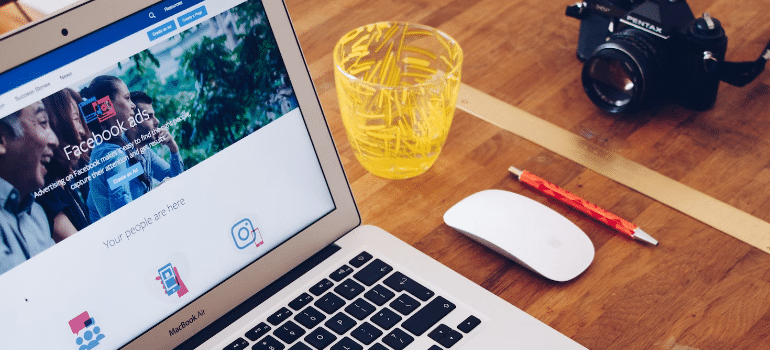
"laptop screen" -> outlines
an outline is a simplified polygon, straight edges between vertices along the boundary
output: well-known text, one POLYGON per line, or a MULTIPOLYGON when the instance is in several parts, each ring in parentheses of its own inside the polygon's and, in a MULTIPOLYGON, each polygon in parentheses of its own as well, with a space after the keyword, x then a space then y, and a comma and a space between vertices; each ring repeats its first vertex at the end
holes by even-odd
POLYGON ((61 348, 62 344, 71 344, 71 349, 117 348, 127 343, 335 209, 334 204, 261 1, 225 0, 173 0, 162 2, 0 75, 0 218, 0 328, 5 330, 2 342, 8 348, 61 348))

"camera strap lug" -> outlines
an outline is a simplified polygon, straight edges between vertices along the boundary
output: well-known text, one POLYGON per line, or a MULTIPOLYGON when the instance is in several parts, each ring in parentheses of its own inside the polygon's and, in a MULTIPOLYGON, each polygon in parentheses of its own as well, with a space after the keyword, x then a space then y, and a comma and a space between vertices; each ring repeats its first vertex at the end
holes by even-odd
POLYGON ((719 62, 717 58, 715 57, 711 51, 704 51, 703 56, 703 62, 705 71, 711 73, 717 70, 718 68, 719 62))
POLYGON ((576 2, 576 3, 567 7, 565 13, 566 15, 571 17, 580 19, 588 5, 586 2, 576 2))

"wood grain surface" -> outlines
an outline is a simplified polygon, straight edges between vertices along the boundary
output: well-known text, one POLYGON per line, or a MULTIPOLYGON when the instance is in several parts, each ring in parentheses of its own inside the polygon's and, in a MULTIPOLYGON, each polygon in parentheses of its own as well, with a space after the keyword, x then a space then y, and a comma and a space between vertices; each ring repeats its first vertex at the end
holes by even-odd
MULTIPOLYGON (((367 173, 353 156, 341 122, 334 85, 331 53, 338 38, 354 27, 378 21, 406 21, 437 27, 459 41, 465 52, 463 82, 611 150, 627 158, 766 221, 770 220, 770 72, 743 88, 722 84, 715 108, 699 113, 669 103, 623 117, 600 112, 584 95, 579 77, 582 64, 575 57, 579 21, 563 14, 570 1, 433 0, 385 1, 337 0, 332 2, 285 0, 297 33, 365 224, 376 224, 590 349, 770 349, 770 255, 510 133, 458 110, 446 145, 436 164, 426 174, 407 180, 386 180, 367 173), (569 218, 586 232, 596 248, 595 260, 585 273, 569 283, 555 283, 544 279, 468 239, 443 223, 443 212, 467 195, 490 188, 509 190, 537 200, 569 218), (537 174, 633 222, 661 242, 655 247, 632 241, 519 183, 506 170, 512 165, 537 174)), ((690 0, 690 6, 696 14, 708 11, 722 22, 729 38, 727 58, 732 61, 754 60, 770 38, 770 4, 765 0, 690 0)))
MULTIPOLYGON (((743 89, 722 84, 715 108, 704 112, 691 111, 670 103, 622 117, 601 112, 584 95, 579 77, 582 65, 575 57, 579 20, 563 16, 569 1, 505 0, 337 0, 333 1, 285 0, 297 33, 365 224, 381 227, 590 349, 770 349, 770 256, 729 236, 521 138, 458 110, 446 145, 436 164, 426 174, 407 180, 386 180, 367 173, 353 157, 340 119, 333 79, 331 52, 337 39, 354 27, 378 21, 406 21, 437 27, 458 40, 465 51, 463 82, 661 173, 766 221, 770 221, 770 73, 766 72, 743 89), (490 188, 509 190, 537 200, 569 218, 587 233, 596 248, 595 260, 585 273, 569 283, 556 283, 544 279, 467 238, 443 224, 442 213, 467 195, 490 188), (510 165, 529 170, 633 222, 660 241, 657 248, 632 241, 519 183, 506 171, 510 165)), ((694 13, 709 12, 721 21, 729 37, 727 57, 731 61, 754 60, 770 37, 770 3, 766 0, 690 0, 694 13)), ((7 7, 0 13, 2 32, 18 25, 19 14, 7 7)))
POLYGON ((28 19, 36 20, 44 17, 44 15, 36 10, 21 4, 18 5, 8 0, 0 0, 0 35, 22 26, 28 23, 28 19), (24 10, 24 13, 21 12, 20 8, 24 10))

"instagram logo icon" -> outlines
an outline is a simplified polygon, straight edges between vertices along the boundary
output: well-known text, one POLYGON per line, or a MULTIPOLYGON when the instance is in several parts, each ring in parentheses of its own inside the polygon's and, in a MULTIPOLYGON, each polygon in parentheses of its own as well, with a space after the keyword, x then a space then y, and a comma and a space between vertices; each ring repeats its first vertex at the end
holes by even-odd
POLYGON ((256 229, 251 221, 247 218, 238 222, 232 227, 231 232, 232 237, 237 248, 242 250, 245 249, 253 244, 258 247, 264 243, 257 227, 256 229), (259 242, 257 236, 259 233, 259 242))

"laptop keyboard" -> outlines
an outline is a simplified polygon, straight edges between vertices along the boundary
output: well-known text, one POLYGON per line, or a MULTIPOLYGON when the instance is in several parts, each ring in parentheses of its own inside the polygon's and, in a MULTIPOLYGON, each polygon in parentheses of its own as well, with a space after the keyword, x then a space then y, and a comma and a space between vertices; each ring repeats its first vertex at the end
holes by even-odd
POLYGON ((424 286, 388 264, 366 252, 362 252, 345 264, 273 313, 222 350, 234 350, 250 349, 257 350, 402 350, 414 342, 416 338, 425 334, 434 341, 421 350, 441 350, 451 348, 481 323, 480 319, 472 315, 453 327, 441 322, 457 307, 454 303, 424 286))

